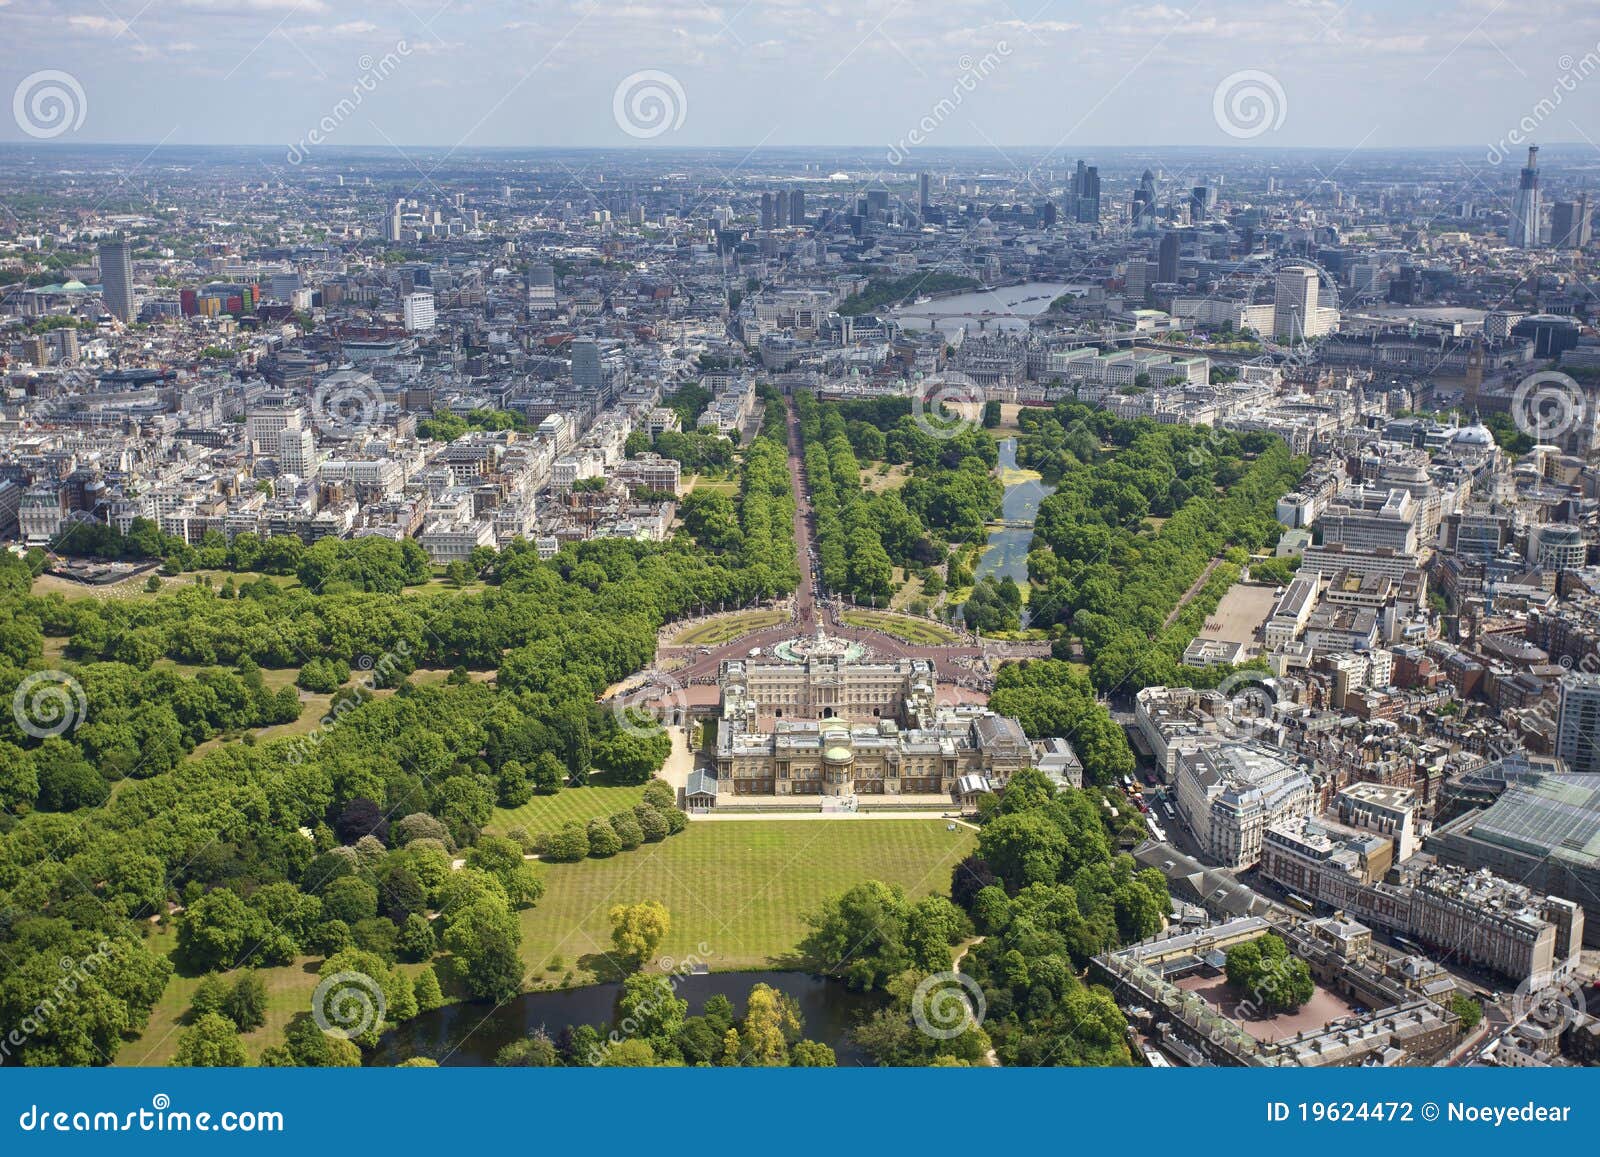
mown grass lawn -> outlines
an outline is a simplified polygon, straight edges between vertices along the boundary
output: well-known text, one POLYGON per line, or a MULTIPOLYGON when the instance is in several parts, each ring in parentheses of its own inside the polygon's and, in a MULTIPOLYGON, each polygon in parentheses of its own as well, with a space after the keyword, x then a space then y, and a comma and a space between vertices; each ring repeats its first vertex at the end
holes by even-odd
POLYGON ((910 643, 928 645, 944 645, 957 642, 960 637, 940 624, 921 618, 856 609, 840 613, 841 622, 851 626, 879 630, 910 643))
POLYGON ((807 929, 802 918, 826 897, 871 878, 903 886, 911 897, 948 892, 952 867, 974 849, 976 834, 964 826, 953 832, 936 820, 830 819, 826 820, 696 821, 680 835, 608 859, 538 866, 547 891, 535 907, 521 913, 524 959, 531 963, 533 984, 577 983, 607 974, 610 933, 607 913, 612 905, 653 899, 667 905, 673 926, 657 956, 679 961, 699 955, 713 971, 761 968, 790 962, 807 929))
POLYGON ((692 626, 671 639, 671 644, 678 646, 707 645, 719 645, 744 634, 780 624, 787 620, 784 612, 774 609, 765 609, 720 616, 692 626))
POLYGON ((514 809, 496 808, 485 830, 493 834, 503 835, 512 829, 522 827, 531 835, 554 831, 571 820, 586 822, 589 818, 606 817, 621 811, 629 810, 642 801, 644 786, 607 786, 602 783, 581 787, 563 787, 556 795, 545 796, 536 795, 526 804, 514 809))

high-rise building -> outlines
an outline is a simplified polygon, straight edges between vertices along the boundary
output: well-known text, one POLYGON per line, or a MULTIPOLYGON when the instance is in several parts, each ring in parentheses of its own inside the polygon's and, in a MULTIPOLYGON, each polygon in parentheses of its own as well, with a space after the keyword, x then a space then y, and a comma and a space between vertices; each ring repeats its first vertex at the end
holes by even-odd
POLYGON ((116 239, 99 245, 99 260, 102 284, 102 297, 109 312, 121 322, 130 323, 136 319, 130 245, 126 240, 116 239))
POLYGON ((1156 193, 1153 173, 1147 168, 1143 173, 1138 187, 1133 194, 1131 222, 1135 231, 1153 231, 1156 227, 1156 193))
POLYGON ((1600 773, 1600 675, 1575 672, 1562 677, 1560 688, 1560 702, 1556 741, 1556 754, 1566 762, 1569 771, 1576 773, 1600 773))
POLYGON ((407 295, 402 299, 403 323, 407 332, 430 332, 435 328, 436 322, 435 298, 432 292, 418 291, 407 295))
POLYGON ((783 227, 788 224, 789 212, 789 193, 785 190, 780 190, 775 196, 775 206, 774 219, 776 227, 783 227))
POLYGON ((1210 200, 1209 191, 1204 185, 1198 185, 1191 188, 1190 201, 1190 222, 1195 223, 1203 222, 1207 219, 1210 200))
POLYGON ((918 175, 919 208, 924 214, 931 205, 931 175, 925 171, 918 175))
POLYGON ((805 226, 805 194, 803 190, 796 189, 791 191, 789 195, 789 225, 796 227, 805 226))
POLYGON ((1176 283, 1178 279, 1180 240, 1178 233, 1170 230, 1163 236, 1158 249, 1157 269, 1157 282, 1162 283, 1176 283))
POLYGON ((1305 266, 1293 266, 1279 271, 1276 278, 1274 308, 1274 335, 1282 340, 1301 341, 1310 336, 1315 336, 1318 305, 1319 276, 1316 270, 1305 266))
POLYGON ((1088 166, 1083 170, 1081 190, 1076 207, 1076 220, 1080 223, 1099 224, 1101 209, 1101 195, 1099 174, 1096 166, 1088 166))
POLYGON ((1512 210, 1508 236, 1509 245, 1519 248, 1534 248, 1539 244, 1540 207, 1539 172, 1537 165, 1538 146, 1529 146, 1527 164, 1520 170, 1518 187, 1512 210))
POLYGON ((772 229, 775 224, 775 201, 771 192, 763 192, 760 201, 760 224, 762 229, 772 229))
POLYGON ((1591 213, 1587 192, 1581 192, 1575 201, 1561 201, 1554 204, 1552 211, 1551 243, 1554 247, 1565 249, 1583 249, 1591 242, 1591 213))
POLYGON ((593 338, 577 338, 572 345, 572 383, 574 388, 588 395, 598 395, 604 389, 604 374, 599 346, 593 338))

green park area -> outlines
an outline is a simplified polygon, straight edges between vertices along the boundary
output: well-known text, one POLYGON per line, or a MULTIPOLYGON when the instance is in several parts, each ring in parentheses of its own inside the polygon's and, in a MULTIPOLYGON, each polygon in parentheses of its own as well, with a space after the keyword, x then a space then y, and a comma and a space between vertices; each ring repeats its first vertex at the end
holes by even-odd
POLYGON ((946 645, 958 642, 960 637, 942 625, 927 619, 858 609, 844 611, 840 615, 840 621, 849 626, 872 630, 878 630, 909 643, 921 645, 946 645))
POLYGON ((695 624, 672 637, 670 641, 672 645, 687 646, 716 646, 749 633, 775 626, 785 621, 787 617, 783 611, 768 608, 721 615, 695 624))
POLYGON ((671 928, 657 955, 677 961, 698 954, 713 971, 756 969, 794 964, 793 952, 807 931, 802 919, 826 898, 866 879, 901 885, 911 897, 948 892, 952 867, 975 848, 975 833, 962 826, 953 832, 937 820, 831 820, 695 821, 681 835, 606 859, 539 866, 547 890, 536 906, 521 912, 522 954, 545 984, 580 982, 607 974, 610 964, 602 953, 610 947, 609 907, 649 899, 661 901, 671 913, 671 928))

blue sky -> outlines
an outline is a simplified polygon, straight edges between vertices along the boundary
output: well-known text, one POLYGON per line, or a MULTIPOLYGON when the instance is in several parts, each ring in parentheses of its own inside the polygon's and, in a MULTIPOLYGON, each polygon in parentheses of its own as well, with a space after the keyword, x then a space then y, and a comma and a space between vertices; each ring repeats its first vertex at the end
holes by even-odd
MULTIPOLYGON (((1600 4, 1569 0, 1533 5, 1496 0, 1433 3, 1319 0, 1206 0, 1185 6, 1024 0, 612 0, 0 0, 0 101, 44 69, 68 73, 82 88, 84 119, 55 140, 290 145, 320 124, 330 145, 479 145, 892 145, 919 127, 933 145, 994 147, 1192 144, 1352 147, 1490 144, 1530 117, 1541 142, 1600 140, 1600 4), (1216 110, 1217 86, 1236 74, 1269 77, 1270 126, 1247 138, 1224 130, 1216 110), (670 105, 666 126, 623 122, 639 115, 617 92, 624 79, 642 73, 670 105)), ((0 115, 0 140, 28 140, 16 115, 0 115)))

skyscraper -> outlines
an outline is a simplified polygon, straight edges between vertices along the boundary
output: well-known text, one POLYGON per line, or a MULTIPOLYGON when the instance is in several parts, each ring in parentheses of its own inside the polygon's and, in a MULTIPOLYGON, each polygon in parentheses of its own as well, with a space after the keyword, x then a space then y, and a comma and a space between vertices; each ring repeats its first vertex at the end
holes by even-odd
POLYGON ((789 225, 797 227, 805 225, 805 192, 799 189, 791 191, 789 197, 789 225))
POLYGON ((1537 165, 1538 146, 1529 146, 1527 164, 1520 170, 1518 187, 1512 210, 1507 240, 1511 246, 1524 249, 1537 247, 1539 239, 1540 205, 1539 172, 1537 165))
POLYGON ((1098 224, 1100 220, 1101 204, 1101 195, 1099 174, 1096 166, 1088 166, 1082 172, 1081 190, 1077 200, 1076 213, 1076 220, 1080 223, 1098 224))
POLYGON ((1163 235, 1158 249, 1157 262, 1157 282, 1167 284, 1176 283, 1178 279, 1180 244, 1179 235, 1172 230, 1163 235))
POLYGON ((130 244, 125 240, 117 239, 102 243, 99 247, 99 260, 102 284, 102 296, 109 312, 119 320, 130 324, 136 317, 134 299, 130 244))
POLYGON ((1143 173, 1138 187, 1133 194, 1131 221, 1134 231, 1153 231, 1156 227, 1156 194, 1153 173, 1147 168, 1143 173))
POLYGON ((931 203, 931 178, 929 173, 925 171, 918 175, 919 208, 924 214, 931 203))
POLYGON ((1318 307, 1319 276, 1316 270, 1305 266, 1293 266, 1279 271, 1276 278, 1274 312, 1274 335, 1281 340, 1301 341, 1318 330, 1315 317, 1318 307), (1308 334, 1308 321, 1312 330, 1308 334))
POLYGON ((772 193, 763 191, 760 201, 760 223, 762 229, 772 229, 775 224, 774 201, 772 193))
POLYGON ((1570 249, 1582 249, 1591 242, 1591 213, 1587 192, 1581 192, 1575 201, 1557 201, 1552 208, 1551 244, 1557 248, 1570 249))
POLYGON ((789 192, 781 189, 776 195, 775 200, 774 222, 777 227, 786 227, 789 222, 789 192))
POLYGON ((600 394, 604 386, 604 376, 599 345, 591 338, 577 338, 572 345, 572 385, 584 394, 600 394))
POLYGON ((1574 672, 1563 677, 1560 684, 1560 701, 1556 740, 1556 754, 1566 762, 1568 770, 1575 773, 1600 773, 1600 675, 1574 672))

